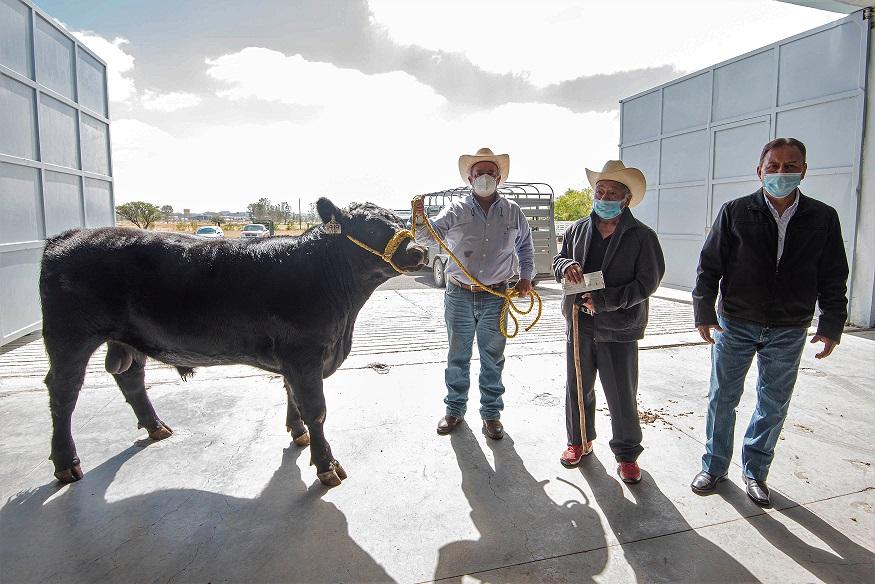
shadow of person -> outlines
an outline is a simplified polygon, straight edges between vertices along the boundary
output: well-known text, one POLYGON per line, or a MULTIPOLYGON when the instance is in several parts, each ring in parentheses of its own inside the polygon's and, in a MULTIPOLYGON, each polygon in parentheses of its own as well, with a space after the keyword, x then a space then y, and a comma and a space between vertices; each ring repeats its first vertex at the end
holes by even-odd
POLYGON ((451 435, 450 439, 462 476, 462 490, 471 508, 471 519, 480 536, 479 540, 462 540, 449 543, 440 549, 433 579, 460 582, 462 577, 513 565, 511 576, 498 578, 505 581, 567 582, 573 565, 574 582, 593 582, 592 576, 601 572, 606 563, 607 555, 603 530, 598 517, 587 501, 570 500, 559 505, 544 491, 548 481, 537 481, 526 469, 509 434, 501 441, 486 440, 494 455, 495 470, 490 464, 468 425, 463 423, 451 435), (536 560, 595 550, 566 559, 560 570, 557 562, 540 562, 536 560))
POLYGON ((627 500, 620 480, 614 476, 612 463, 610 473, 594 455, 584 459, 579 468, 581 473, 591 488, 596 502, 603 513, 622 548, 626 560, 635 573, 637 582, 746 582, 757 581, 756 577, 728 553, 712 542, 698 534, 689 524, 675 506, 661 491, 647 472, 642 471, 642 482, 628 489, 635 501, 627 500))
POLYGON ((750 501, 741 487, 727 481, 722 484, 719 492, 759 533, 767 541, 821 581, 829 583, 850 582, 872 582, 875 578, 875 554, 855 542, 807 508, 773 490, 770 498, 774 512, 767 513, 750 501), (804 539, 795 533, 796 529, 793 523, 824 543, 829 549, 807 543, 804 539), (775 511, 785 517, 788 521, 777 520, 775 511))
POLYGON ((173 581, 296 582, 392 582, 388 573, 349 536, 346 518, 333 504, 322 500, 323 487, 306 488, 296 461, 301 451, 294 446, 284 451, 282 463, 259 496, 251 500, 195 489, 168 489, 109 502, 104 498, 121 465, 140 449, 133 446, 91 470, 83 481, 67 487, 48 485, 12 496, 0 511, 0 579, 5 582, 41 582, 49 579, 70 582, 119 581, 132 582, 173 581))

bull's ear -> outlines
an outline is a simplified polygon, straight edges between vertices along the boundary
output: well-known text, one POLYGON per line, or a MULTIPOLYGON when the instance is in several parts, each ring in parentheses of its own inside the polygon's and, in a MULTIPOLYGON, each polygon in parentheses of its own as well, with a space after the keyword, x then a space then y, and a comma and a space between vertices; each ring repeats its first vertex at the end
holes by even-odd
POLYGON ((343 214, 342 210, 338 208, 328 199, 324 197, 320 197, 318 200, 316 205, 318 213, 323 222, 326 223, 333 218, 339 222, 343 214))

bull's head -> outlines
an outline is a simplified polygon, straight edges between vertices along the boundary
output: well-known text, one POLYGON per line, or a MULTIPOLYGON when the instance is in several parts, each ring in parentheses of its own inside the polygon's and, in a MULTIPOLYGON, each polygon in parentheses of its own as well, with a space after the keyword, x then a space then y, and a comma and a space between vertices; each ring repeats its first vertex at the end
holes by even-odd
POLYGON ((404 273, 417 271, 425 265, 426 249, 414 243, 412 236, 405 228, 401 219, 390 211, 369 203, 360 204, 354 203, 346 210, 339 209, 329 200, 323 197, 318 200, 317 209, 327 234, 335 224, 339 225, 339 232, 337 236, 348 240, 365 250, 381 258, 396 271, 404 273))

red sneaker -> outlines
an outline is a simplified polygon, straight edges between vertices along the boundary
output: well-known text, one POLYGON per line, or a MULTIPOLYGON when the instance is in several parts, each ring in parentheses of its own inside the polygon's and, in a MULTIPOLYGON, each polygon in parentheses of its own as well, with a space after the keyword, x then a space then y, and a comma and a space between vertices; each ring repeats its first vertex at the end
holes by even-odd
POLYGON ((572 468, 578 465, 584 456, 589 455, 592 451, 592 441, 588 441, 585 448, 581 445, 569 445, 560 458, 560 463, 567 468, 572 468))
POLYGON ((641 482, 641 471, 637 462, 620 462, 617 469, 618 474, 624 483, 633 484, 641 482))

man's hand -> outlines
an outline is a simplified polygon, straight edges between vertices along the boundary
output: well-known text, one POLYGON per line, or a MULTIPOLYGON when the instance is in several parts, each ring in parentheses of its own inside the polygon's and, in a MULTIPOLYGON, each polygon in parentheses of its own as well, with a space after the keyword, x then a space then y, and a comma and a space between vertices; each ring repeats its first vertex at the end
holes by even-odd
POLYGON ((723 329, 719 325, 715 324, 709 324, 707 325, 697 325, 696 327, 701 337, 708 343, 713 345, 715 342, 711 334, 711 328, 718 332, 723 332, 723 329))
POLYGON ((564 272, 564 276, 570 283, 577 284, 583 281, 583 273, 582 269, 579 264, 575 263, 566 268, 564 272))
POLYGON ((519 297, 523 297, 527 296, 532 289, 531 280, 525 279, 520 279, 515 286, 515 289, 519 297))
POLYGON ((815 335, 810 342, 811 343, 823 342, 824 346, 823 350, 814 356, 818 359, 822 359, 828 357, 832 353, 834 349, 838 344, 837 342, 824 336, 820 335, 815 335))
POLYGON ((584 306, 592 316, 596 313, 593 300, 591 293, 585 293, 581 295, 581 300, 584 306))

